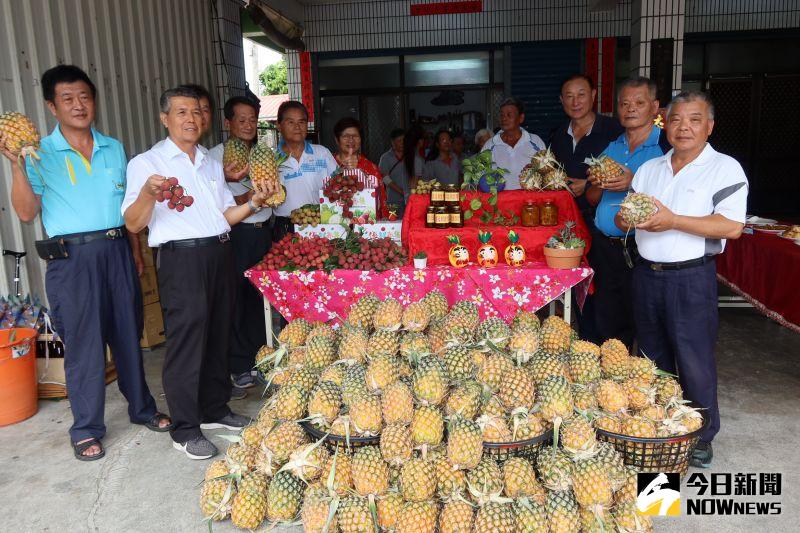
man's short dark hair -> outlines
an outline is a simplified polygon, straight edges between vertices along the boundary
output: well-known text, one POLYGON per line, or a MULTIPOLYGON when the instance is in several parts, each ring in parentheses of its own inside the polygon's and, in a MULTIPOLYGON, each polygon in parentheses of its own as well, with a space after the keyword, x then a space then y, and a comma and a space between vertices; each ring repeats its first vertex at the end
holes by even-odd
POLYGON ((352 117, 344 117, 339 119, 335 125, 334 124, 333 132, 336 139, 339 139, 345 129, 351 128, 355 128, 359 131, 359 135, 362 139, 364 138, 362 125, 358 120, 352 117))
POLYGON ((277 121, 278 123, 282 122, 285 114, 288 110, 293 109, 297 109, 303 112, 307 121, 308 117, 308 112, 305 106, 301 102, 294 100, 287 100, 280 104, 277 114, 277 121))
POLYGON ((647 87, 649 95, 653 100, 657 99, 657 86, 655 82, 649 78, 641 76, 635 76, 626 79, 620 83, 617 93, 617 99, 624 88, 634 88, 647 87))
POLYGON ((389 139, 393 141, 399 137, 401 137, 405 135, 405 131, 401 128, 396 128, 390 131, 389 139))
POLYGON ((560 90, 563 92, 565 85, 571 81, 580 80, 586 81, 591 90, 595 90, 595 86, 593 81, 588 75, 580 73, 575 73, 564 79, 561 85, 560 90))
POLYGON ((186 85, 182 85, 167 90, 162 93, 159 100, 159 105, 161 113, 169 113, 171 106, 171 98, 178 97, 194 98, 199 100, 200 96, 194 89, 186 85))
POLYGON ((524 114, 524 106, 523 102, 516 98, 512 97, 508 97, 501 103, 499 107, 500 109, 507 106, 514 106, 518 111, 520 115, 524 114))
POLYGON ((96 97, 96 87, 86 73, 81 69, 74 65, 57 65, 44 72, 41 78, 42 91, 45 101, 53 102, 55 98, 55 88, 58 83, 73 83, 79 81, 85 82, 89 87, 93 97, 96 97))
POLYGON ((225 103, 223 110, 224 117, 229 120, 233 119, 236 105, 245 105, 253 108, 258 116, 260 109, 260 104, 250 98, 243 96, 235 96, 228 99, 225 103))
POLYGON ((213 113, 215 107, 215 103, 213 98, 208 90, 203 86, 198 84, 188 83, 179 85, 180 88, 187 88, 195 92, 198 99, 205 98, 209 103, 210 108, 213 113))

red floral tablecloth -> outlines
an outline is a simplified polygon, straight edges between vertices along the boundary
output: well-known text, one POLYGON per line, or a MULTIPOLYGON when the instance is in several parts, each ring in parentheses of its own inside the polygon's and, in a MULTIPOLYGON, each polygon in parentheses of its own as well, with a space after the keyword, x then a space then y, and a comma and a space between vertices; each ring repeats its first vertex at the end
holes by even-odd
MULTIPOLYGON (((411 195, 404 213, 402 231, 402 243, 407 247, 410 258, 420 251, 425 251, 428 255, 428 265, 449 265, 447 236, 453 234, 458 235, 462 243, 469 249, 472 262, 480 245, 477 231, 482 230, 493 232, 492 242, 497 249, 502 260, 504 248, 509 244, 507 237, 508 231, 512 229, 520 236, 520 244, 525 248, 528 260, 534 262, 544 262, 543 247, 547 240, 561 229, 567 221, 575 221, 577 235, 587 242, 586 254, 590 246, 590 235, 572 195, 566 191, 556 191, 540 192, 515 190, 498 193, 498 208, 506 214, 510 211, 519 216, 526 201, 531 199, 541 207, 546 199, 551 199, 558 208, 558 226, 548 226, 525 227, 518 225, 507 227, 483 224, 477 216, 465 221, 464 228, 439 229, 425 228, 425 221, 427 209, 430 203, 429 195, 416 194, 411 195)), ((489 198, 489 193, 467 192, 461 207, 465 208, 473 197, 489 198)))
POLYGON ((775 235, 756 231, 752 234, 743 234, 738 240, 727 240, 725 252, 716 259, 718 279, 749 301, 762 313, 781 324, 800 333, 800 247, 790 240, 784 239, 775 235))
POLYGON ((593 272, 589 267, 560 270, 551 269, 542 263, 533 263, 517 269, 505 265, 487 269, 476 266, 469 266, 459 269, 444 266, 419 269, 409 266, 382 272, 346 270, 299 272, 261 270, 259 264, 244 274, 286 319, 302 318, 325 321, 346 316, 351 305, 363 295, 372 293, 381 298, 392 296, 405 305, 420 298, 433 289, 441 291, 451 304, 459 300, 470 300, 476 303, 483 317, 496 316, 511 319, 520 308, 535 312, 574 286, 579 306, 583 303, 593 272))

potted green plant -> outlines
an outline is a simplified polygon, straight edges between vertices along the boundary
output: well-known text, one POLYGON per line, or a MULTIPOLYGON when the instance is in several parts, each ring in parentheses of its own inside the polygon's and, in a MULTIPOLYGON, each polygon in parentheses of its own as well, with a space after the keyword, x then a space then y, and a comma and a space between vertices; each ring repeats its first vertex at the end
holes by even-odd
POLYGON ((545 245, 543 251, 547 264, 550 268, 563 269, 574 268, 579 266, 584 253, 586 244, 584 240, 580 238, 575 234, 574 229, 576 225, 574 221, 568 221, 560 232, 552 236, 545 245))
POLYGON ((419 269, 426 268, 427 262, 427 254, 423 251, 418 251, 413 257, 414 267, 419 269))
MULTIPOLYGON (((508 170, 494 166, 491 156, 491 152, 485 151, 463 161, 464 180, 461 188, 465 191, 479 191, 491 194, 486 198, 476 197, 471 199, 463 214, 464 220, 468 220, 480 212, 480 221, 485 224, 493 224, 507 226, 517 224, 518 218, 513 212, 504 213, 497 205, 498 201, 498 193, 505 188, 505 181, 504 174, 508 170)), ((466 194, 461 194, 461 200, 466 202, 466 194)))

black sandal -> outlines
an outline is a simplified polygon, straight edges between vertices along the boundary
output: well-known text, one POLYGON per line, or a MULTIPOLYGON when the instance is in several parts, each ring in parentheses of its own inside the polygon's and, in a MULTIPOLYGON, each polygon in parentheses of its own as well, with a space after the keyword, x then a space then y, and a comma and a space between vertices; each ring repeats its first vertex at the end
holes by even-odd
POLYGON ((163 427, 159 425, 162 420, 167 420, 171 418, 163 413, 157 413, 146 422, 142 423, 137 423, 143 425, 152 431, 157 432, 167 432, 174 428, 174 423, 171 423, 163 427))
POLYGON ((99 439, 92 438, 88 440, 80 443, 72 442, 75 457, 81 461, 94 461, 103 458, 105 455, 105 451, 99 439), (92 455, 85 455, 84 452, 93 446, 97 446, 101 449, 99 453, 92 455))

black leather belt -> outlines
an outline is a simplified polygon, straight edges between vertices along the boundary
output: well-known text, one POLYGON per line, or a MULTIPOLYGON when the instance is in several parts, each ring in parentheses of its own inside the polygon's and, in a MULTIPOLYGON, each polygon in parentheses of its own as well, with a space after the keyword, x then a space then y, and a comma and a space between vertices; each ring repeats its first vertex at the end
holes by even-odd
POLYGON ((78 245, 85 244, 92 241, 102 239, 113 240, 123 238, 127 235, 126 227, 122 226, 120 227, 103 230, 62 235, 54 238, 55 239, 59 239, 68 244, 78 245))
POLYGON ((710 262, 714 261, 714 256, 705 256, 699 258, 677 262, 653 262, 640 257, 640 263, 655 271, 672 270, 681 270, 701 266, 710 262))
POLYGON ((239 224, 250 226, 254 228, 261 228, 265 227, 269 225, 268 221, 264 221, 266 222, 258 222, 254 223, 240 222, 239 224))
POLYGON ((167 249, 189 248, 209 246, 212 245, 226 243, 230 241, 230 236, 227 232, 217 236, 210 237, 187 239, 169 241, 161 245, 160 248, 167 249))

